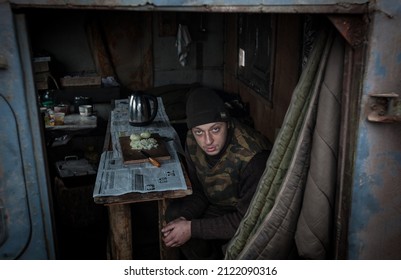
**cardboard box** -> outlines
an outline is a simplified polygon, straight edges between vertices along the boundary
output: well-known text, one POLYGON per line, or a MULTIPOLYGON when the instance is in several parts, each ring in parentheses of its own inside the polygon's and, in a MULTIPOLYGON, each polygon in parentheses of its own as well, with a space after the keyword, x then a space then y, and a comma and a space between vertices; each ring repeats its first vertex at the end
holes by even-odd
POLYGON ((101 85, 101 77, 96 75, 97 76, 66 76, 60 79, 61 85, 63 87, 85 87, 83 86, 90 87, 100 87, 101 85))
POLYGON ((38 61, 40 62, 35 62, 33 63, 33 67, 34 73, 46 72, 49 71, 50 67, 49 69, 49 62, 47 61, 38 61))
POLYGON ((50 72, 46 71, 46 72, 35 73, 34 76, 35 83, 38 90, 44 90, 49 89, 49 85, 53 84, 54 87, 59 88, 58 84, 54 77, 52 76, 50 72))
POLYGON ((37 90, 45 90, 49 89, 48 82, 46 81, 37 81, 35 82, 37 90))

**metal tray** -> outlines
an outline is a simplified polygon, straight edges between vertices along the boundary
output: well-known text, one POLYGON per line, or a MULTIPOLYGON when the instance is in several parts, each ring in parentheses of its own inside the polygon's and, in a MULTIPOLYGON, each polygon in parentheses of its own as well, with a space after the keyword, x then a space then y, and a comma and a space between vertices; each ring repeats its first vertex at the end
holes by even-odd
POLYGON ((96 171, 92 165, 85 159, 80 159, 79 160, 77 156, 66 156, 63 161, 60 161, 56 162, 56 166, 58 173, 61 178, 64 178, 80 176, 92 175, 96 174, 96 171))

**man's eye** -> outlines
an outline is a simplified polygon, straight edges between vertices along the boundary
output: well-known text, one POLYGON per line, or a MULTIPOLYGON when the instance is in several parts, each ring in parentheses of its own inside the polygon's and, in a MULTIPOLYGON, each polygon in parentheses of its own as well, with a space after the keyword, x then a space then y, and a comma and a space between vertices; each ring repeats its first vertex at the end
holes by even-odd
POLYGON ((204 133, 200 130, 196 130, 195 132, 194 130, 194 134, 198 136, 202 135, 204 133))
POLYGON ((214 127, 212 130, 213 133, 218 133, 220 131, 220 127, 214 127))

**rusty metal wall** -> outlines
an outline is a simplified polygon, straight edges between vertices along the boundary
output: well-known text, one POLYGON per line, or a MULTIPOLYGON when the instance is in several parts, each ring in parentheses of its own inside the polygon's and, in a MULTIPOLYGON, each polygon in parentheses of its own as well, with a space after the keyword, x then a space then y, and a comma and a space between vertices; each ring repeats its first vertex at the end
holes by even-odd
POLYGON ((180 0, 158 0, 154 1, 140 0, 131 1, 127 0, 101 1, 103 0, 76 0, 68 1, 68 6, 64 0, 53 0, 49 1, 43 0, 11 0, 10 3, 23 7, 56 7, 74 9, 84 8, 103 9, 108 9, 112 8, 113 10, 124 9, 141 10, 148 11, 155 10, 178 11, 196 11, 219 12, 264 12, 287 13, 362 13, 367 11, 367 4, 372 1, 366 0, 345 0, 341 1, 331 0, 252 0, 245 1, 241 0, 210 1, 194 0, 196 1, 180 0))
POLYGON ((348 237, 348 259, 401 259, 401 122, 371 122, 366 119, 370 109, 369 94, 383 94, 391 92, 401 95, 401 29, 401 1, 376 1, 376 6, 371 19, 371 27, 367 40, 368 44, 367 53, 366 73, 362 85, 362 96, 357 137, 351 200, 351 208, 348 237))

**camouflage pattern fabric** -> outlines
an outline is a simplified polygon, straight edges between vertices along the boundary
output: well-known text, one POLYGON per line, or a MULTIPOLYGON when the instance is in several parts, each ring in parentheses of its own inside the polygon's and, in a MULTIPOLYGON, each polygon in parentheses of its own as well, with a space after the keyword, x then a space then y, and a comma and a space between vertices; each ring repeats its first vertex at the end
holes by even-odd
POLYGON ((204 151, 198 146, 194 137, 189 130, 187 137, 187 147, 188 151, 197 171, 199 181, 201 182, 204 191, 211 204, 229 209, 234 209, 238 199, 238 186, 241 175, 246 166, 253 156, 259 152, 270 148, 270 144, 265 137, 256 131, 234 120, 231 123, 234 129, 233 136, 224 153, 219 160, 213 167, 209 167, 207 161, 204 151))

